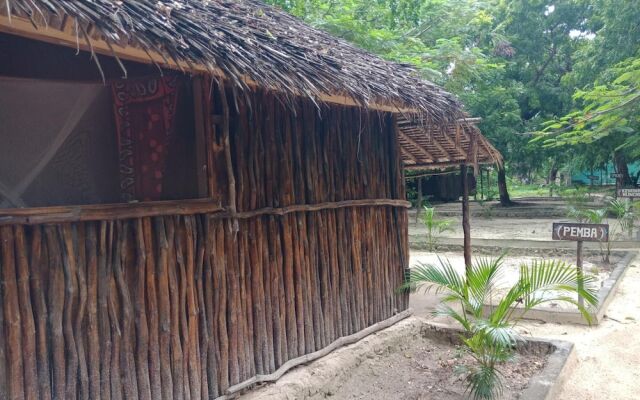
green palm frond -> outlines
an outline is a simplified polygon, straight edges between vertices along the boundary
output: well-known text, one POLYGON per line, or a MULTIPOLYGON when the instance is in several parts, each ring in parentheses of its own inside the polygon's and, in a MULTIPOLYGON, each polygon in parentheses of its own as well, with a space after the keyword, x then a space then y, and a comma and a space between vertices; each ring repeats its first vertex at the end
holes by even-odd
POLYGON ((509 322, 494 322, 488 319, 482 319, 475 321, 475 328, 476 332, 482 332, 493 345, 505 347, 513 347, 518 341, 522 341, 523 339, 515 329, 513 325, 509 322))
POLYGON ((489 400, 498 398, 502 396, 503 390, 502 377, 500 372, 495 368, 481 364, 469 374, 468 379, 467 391, 470 393, 470 397, 475 400, 489 400))
POLYGON ((432 313, 435 316, 440 316, 449 317, 457 321, 463 328, 467 332, 473 329, 471 324, 467 319, 465 313, 460 313, 456 311, 451 307, 445 303, 441 303, 436 307, 432 313))
POLYGON ((523 290, 525 305, 529 297, 537 295, 543 292, 555 292, 566 295, 573 294, 577 294, 583 298, 585 302, 593 306, 597 305, 597 293, 594 287, 595 281, 593 277, 578 273, 577 269, 564 262, 555 260, 535 260, 530 265, 524 264, 520 266, 520 276, 518 284, 523 290))
POLYGON ((488 258, 477 258, 471 267, 467 276, 468 296, 468 300, 476 316, 481 316, 482 308, 486 302, 489 295, 502 276, 502 270, 504 254, 499 257, 494 259, 488 258))
POLYGON ((438 258, 440 265, 428 264, 419 264, 413 267, 402 289, 433 291, 444 294, 433 315, 450 317, 459 323, 464 330, 463 342, 479 365, 468 376, 468 389, 473 399, 492 399, 502 394, 501 376, 495 365, 509 360, 518 341, 522 339, 517 332, 516 327, 519 321, 530 310, 545 303, 554 302, 566 302, 576 306, 588 322, 591 318, 588 309, 578 303, 576 295, 582 297, 587 305, 596 305, 598 301, 593 278, 579 273, 576 268, 560 261, 551 260, 535 261, 520 266, 518 281, 504 294, 496 305, 488 308, 488 313, 484 306, 502 276, 504 254, 496 259, 484 258, 475 259, 466 276, 460 273, 451 265, 450 260, 438 258), (459 309, 455 309, 450 304, 459 304, 459 309))
POLYGON ((453 294, 459 296, 464 296, 466 286, 464 277, 460 275, 448 260, 438 258, 440 263, 439 267, 432 264, 418 263, 411 268, 407 281, 399 289, 404 290, 416 291, 423 289, 427 292, 435 289, 435 293, 440 293, 444 292, 450 295, 453 294))

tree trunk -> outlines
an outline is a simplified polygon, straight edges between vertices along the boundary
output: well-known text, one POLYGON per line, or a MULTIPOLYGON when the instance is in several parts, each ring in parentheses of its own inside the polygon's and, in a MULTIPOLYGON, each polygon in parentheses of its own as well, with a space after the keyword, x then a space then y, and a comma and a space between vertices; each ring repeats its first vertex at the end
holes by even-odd
POLYGON ((622 174, 617 178, 618 187, 622 188, 633 185, 633 181, 629 173, 628 164, 627 166, 626 158, 623 153, 619 151, 614 151, 614 161, 617 174, 622 174))
POLYGON ((416 179, 417 187, 417 201, 416 210, 415 223, 417 224, 419 220, 421 210, 422 210, 423 197, 422 188, 422 177, 420 177, 416 179))
POLYGON ((547 184, 549 185, 549 189, 550 197, 553 197, 553 192, 554 186, 556 182, 558 170, 557 164, 555 158, 552 162, 547 179, 547 184))
POLYGON ((506 174, 503 166, 498 166, 497 174, 498 178, 498 185, 500 201, 501 206, 506 207, 513 205, 513 203, 510 199, 507 187, 506 178, 506 174))

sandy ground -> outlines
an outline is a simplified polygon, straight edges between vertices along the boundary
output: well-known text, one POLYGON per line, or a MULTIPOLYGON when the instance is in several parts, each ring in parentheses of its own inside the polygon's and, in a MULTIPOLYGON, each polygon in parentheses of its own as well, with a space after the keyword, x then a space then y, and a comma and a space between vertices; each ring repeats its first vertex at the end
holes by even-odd
MULTIPOLYGON (((621 283, 607 312, 607 317, 596 327, 530 322, 525 322, 520 330, 523 335, 528 336, 566 340, 575 343, 577 361, 571 370, 558 398, 560 400, 632 400, 640 398, 640 301, 637 295, 640 284, 640 257, 636 256, 621 283)), ((411 298, 411 305, 416 310, 416 314, 427 316, 438 300, 433 297, 423 297, 411 298)))
MULTIPOLYGON (((465 371, 474 366, 475 362, 470 356, 452 346, 426 338, 416 338, 404 343, 400 350, 381 355, 370 357, 349 372, 349 377, 335 392, 326 397, 337 400, 354 400, 359 399, 382 400, 394 399, 419 400, 458 400, 467 399, 465 374, 455 371, 465 371)), ((544 367, 545 359, 541 356, 529 355, 516 355, 515 359, 500 366, 500 371, 503 375, 505 383, 502 400, 517 399, 520 391, 527 387, 529 378, 544 367)))
POLYGON ((542 324, 530 323, 523 326, 522 333, 531 336, 568 340, 575 343, 578 362, 568 378, 559 397, 560 400, 628 400, 640 398, 640 301, 637 294, 640 286, 640 257, 637 256, 630 266, 607 312, 607 318, 596 327, 584 327, 556 324, 542 324))
MULTIPOLYGON (((566 220, 562 218, 493 218, 489 219, 476 217, 471 219, 471 237, 485 239, 516 239, 527 240, 548 241, 552 240, 552 223, 566 220)), ((439 217, 439 219, 447 219, 452 221, 450 226, 452 230, 441 233, 438 237, 449 238, 462 238, 463 236, 461 217, 439 217)), ((410 217, 409 235, 426 235, 426 230, 421 222, 415 223, 415 216, 410 217)), ((619 226, 615 220, 609 220, 611 232, 620 232, 619 226)), ((628 235, 620 235, 615 239, 628 240, 628 235)))
MULTIPOLYGON (((296 399, 319 400, 323 399, 348 400, 463 400, 468 398, 466 394, 465 370, 475 363, 469 355, 443 337, 439 337, 425 327, 424 319, 411 317, 348 346, 337 350, 326 356, 307 365, 291 370, 275 383, 264 385, 242 395, 241 400, 273 400, 296 399)), ((504 376, 504 400, 515 399, 528 384, 530 377, 540 371, 546 363, 546 356, 533 352, 515 353, 515 359, 501 365, 499 369, 504 376)))
MULTIPOLYGON (((497 297, 517 282, 519 274, 519 267, 523 262, 528 264, 537 259, 533 257, 519 256, 517 257, 506 257, 503 262, 503 273, 496 283, 496 292, 492 294, 497 297)), ((464 259, 462 254, 454 252, 442 252, 437 254, 428 252, 416 251, 412 251, 410 255, 410 265, 414 266, 419 263, 440 265, 439 257, 444 261, 448 260, 454 268, 462 274, 464 271, 464 259)), ((595 290, 599 290, 603 282, 609 276, 612 265, 604 265, 598 255, 591 255, 586 257, 583 263, 583 267, 586 275, 593 278, 593 286, 595 290)), ((576 308, 573 304, 565 302, 554 302, 543 306, 547 308, 572 309, 576 308)), ((412 300, 418 300, 432 306, 435 300, 424 299, 420 300, 416 298, 422 297, 435 296, 434 294, 419 293, 413 296, 412 300)), ((571 264, 575 262, 575 256, 563 256, 554 258, 571 264)), ((621 258, 617 255, 612 255, 611 261, 615 263, 621 258)), ((552 296, 553 292, 549 292, 546 296, 552 296)))

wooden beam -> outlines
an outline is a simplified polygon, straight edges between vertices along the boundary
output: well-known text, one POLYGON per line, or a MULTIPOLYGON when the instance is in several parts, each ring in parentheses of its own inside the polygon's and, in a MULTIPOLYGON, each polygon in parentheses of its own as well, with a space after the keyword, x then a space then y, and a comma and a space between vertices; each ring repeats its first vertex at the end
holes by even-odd
POLYGON ((418 162, 418 161, 415 156, 403 147, 401 145, 401 152, 403 156, 405 156, 417 164, 418 162))
POLYGON ((460 146, 451 140, 452 139, 448 136, 447 132, 441 131, 442 134, 444 139, 449 145, 453 147, 460 157, 465 160, 469 157, 468 156, 460 146))
POLYGON ((8 209, 0 210, 0 225, 18 224, 27 225, 64 222, 73 222, 107 220, 106 221, 167 215, 187 215, 203 213, 213 213, 225 210, 220 204, 216 204, 209 199, 197 199, 195 200, 166 201, 96 205, 44 207, 17 209, 8 209))
POLYGON ((268 207, 244 212, 229 212, 229 209, 208 199, 196 199, 192 200, 165 201, 96 205, 43 207, 0 210, 0 226, 7 225, 30 225, 66 222, 99 221, 107 221, 168 215, 182 215, 209 214, 212 219, 248 219, 268 215, 280 216, 300 212, 312 212, 345 208, 370 207, 380 207, 411 208, 411 203, 405 200, 395 199, 361 199, 311 204, 297 204, 279 208, 268 207))
POLYGON ((419 152, 423 154, 427 159, 430 162, 434 162, 434 158, 424 147, 411 138, 400 129, 398 129, 398 135, 404 140, 408 142, 412 145, 417 148, 419 152))
MULTIPOLYGON (((95 53, 111 57, 115 55, 122 59, 147 64, 155 64, 163 68, 189 72, 209 74, 226 80, 226 74, 219 68, 214 65, 206 65, 199 63, 193 63, 189 64, 183 61, 176 61, 157 52, 132 46, 123 46, 115 42, 108 43, 101 39, 91 39, 91 44, 87 43, 86 39, 81 36, 77 37, 74 32, 68 29, 64 31, 48 26, 34 27, 29 19, 12 15, 11 20, 3 13, 0 17, 0 32, 11 34, 57 45, 88 51, 92 49, 95 53)), ((374 110, 395 113, 420 113, 419 109, 405 105, 391 102, 372 102, 362 105, 349 96, 341 93, 319 93, 314 97, 321 102, 347 106, 362 107, 374 110)), ((248 87, 263 87, 246 75, 240 78, 248 87)), ((268 87, 272 92, 278 89, 268 87)), ((307 94, 297 94, 302 97, 307 94)))

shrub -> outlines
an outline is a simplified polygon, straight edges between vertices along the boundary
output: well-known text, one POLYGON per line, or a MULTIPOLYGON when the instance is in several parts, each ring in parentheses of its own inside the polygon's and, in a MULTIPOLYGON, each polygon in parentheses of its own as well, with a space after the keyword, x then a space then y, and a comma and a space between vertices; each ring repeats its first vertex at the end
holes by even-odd
POLYGON ((587 309, 579 304, 571 295, 577 294, 583 298, 587 304, 596 306, 597 300, 592 278, 585 277, 574 268, 560 261, 535 261, 529 264, 521 264, 518 282, 507 291, 497 304, 487 311, 484 306, 494 290, 502 274, 503 256, 493 259, 482 258, 476 260, 465 275, 460 273, 446 260, 440 259, 440 265, 426 264, 419 264, 410 271, 407 281, 400 289, 416 291, 422 288, 426 291, 432 290, 443 295, 442 301, 433 314, 451 317, 463 327, 462 340, 466 349, 476 361, 476 366, 467 374, 468 390, 474 399, 494 399, 501 395, 503 386, 502 377, 497 366, 511 358, 517 341, 521 340, 516 330, 518 323, 529 310, 543 303, 565 301, 575 305, 587 321, 591 321, 591 317, 587 309), (517 306, 522 307, 522 312, 514 314, 513 309, 517 306), (458 309, 452 308, 457 303, 458 309))

